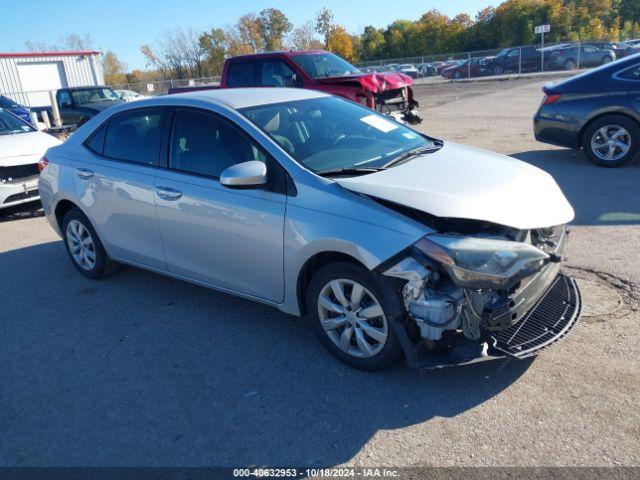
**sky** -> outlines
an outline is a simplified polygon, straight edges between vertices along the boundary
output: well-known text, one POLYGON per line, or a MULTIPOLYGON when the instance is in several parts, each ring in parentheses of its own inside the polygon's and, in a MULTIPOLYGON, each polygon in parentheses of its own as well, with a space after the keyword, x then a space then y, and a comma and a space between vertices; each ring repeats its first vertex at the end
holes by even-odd
POLYGON ((164 31, 178 28, 204 30, 233 25, 238 17, 246 13, 272 7, 282 10, 295 26, 313 19, 315 12, 325 5, 334 12, 334 21, 346 27, 350 33, 360 33, 367 24, 382 28, 397 19, 417 20, 424 12, 434 8, 450 16, 465 12, 474 17, 477 11, 489 5, 498 5, 500 1, 490 0, 268 0, 109 0, 32 0, 28 1, 0 0, 0 9, 3 19, 0 31, 0 52, 22 52, 26 41, 39 42, 49 45, 58 43, 60 37, 69 34, 90 34, 96 49, 103 51, 112 50, 131 69, 146 69, 146 64, 139 47, 145 43, 153 44, 164 31))

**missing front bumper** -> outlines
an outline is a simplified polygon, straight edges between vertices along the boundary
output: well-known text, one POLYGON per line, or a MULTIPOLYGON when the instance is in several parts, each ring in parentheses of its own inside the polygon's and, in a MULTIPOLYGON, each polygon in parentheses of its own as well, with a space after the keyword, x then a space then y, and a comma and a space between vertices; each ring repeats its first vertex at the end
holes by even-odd
POLYGON ((484 342, 473 342, 458 333, 447 339, 443 338, 443 344, 437 350, 427 350, 424 345, 411 342, 403 325, 394 321, 394 326, 403 346, 409 367, 420 369, 429 369, 463 365, 500 358, 511 357, 520 359, 536 355, 565 337, 575 325, 579 317, 581 305, 580 293, 575 280, 559 273, 548 289, 542 294, 538 300, 515 325, 498 332, 487 332, 484 342))
POLYGON ((550 287, 518 323, 498 332, 491 332, 489 337, 494 343, 493 348, 507 355, 518 358, 524 358, 535 355, 564 338, 575 325, 579 317, 581 306, 581 300, 580 293, 575 280, 560 273, 550 287))

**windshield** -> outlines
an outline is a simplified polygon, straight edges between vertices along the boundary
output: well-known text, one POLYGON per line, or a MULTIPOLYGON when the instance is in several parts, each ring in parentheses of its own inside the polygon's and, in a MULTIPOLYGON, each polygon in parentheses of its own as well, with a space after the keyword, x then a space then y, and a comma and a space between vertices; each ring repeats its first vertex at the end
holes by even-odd
POLYGON ((80 105, 90 103, 96 103, 108 101, 117 101, 122 99, 110 88, 87 88, 89 89, 71 90, 71 94, 75 104, 80 105))
POLYGON ((25 133, 36 131, 32 126, 10 113, 0 109, 0 136, 5 135, 25 133))
POLYGON ((4 96, 0 96, 0 108, 17 108, 19 107, 16 102, 4 96))
POLYGON ((395 159, 410 151, 421 148, 437 147, 433 142, 412 130, 380 114, 351 102, 332 97, 312 99, 257 106, 241 109, 241 113, 266 133, 295 159, 305 167, 317 173, 340 169, 352 169, 381 168, 395 159))
POLYGON ((335 77, 361 73, 357 68, 341 58, 331 53, 324 53, 320 54, 304 54, 296 55, 292 57, 295 63, 299 65, 309 76, 315 79, 320 78, 335 77))

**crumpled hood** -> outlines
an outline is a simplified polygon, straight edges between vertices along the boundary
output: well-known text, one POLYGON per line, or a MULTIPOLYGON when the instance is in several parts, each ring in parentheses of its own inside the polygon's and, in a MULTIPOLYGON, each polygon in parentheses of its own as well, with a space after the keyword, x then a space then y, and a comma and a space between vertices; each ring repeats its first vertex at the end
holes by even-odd
POLYGON ((526 163, 509 157, 484 150, 447 142, 440 150, 417 157, 403 164, 378 172, 356 177, 335 179, 338 183, 347 189, 423 211, 438 217, 445 217, 480 220, 520 229, 542 228, 568 223, 575 217, 573 209, 551 175, 538 168, 526 163))
POLYGON ((59 140, 52 136, 39 131, 7 135, 0 135, 0 167, 12 166, 37 162, 44 154, 48 148, 62 144, 59 140))
POLYGON ((318 79, 319 83, 330 84, 351 84, 358 83, 364 88, 374 93, 379 93, 383 91, 401 88, 412 85, 413 81, 410 76, 400 73, 366 73, 354 74, 346 76, 322 78, 318 79))

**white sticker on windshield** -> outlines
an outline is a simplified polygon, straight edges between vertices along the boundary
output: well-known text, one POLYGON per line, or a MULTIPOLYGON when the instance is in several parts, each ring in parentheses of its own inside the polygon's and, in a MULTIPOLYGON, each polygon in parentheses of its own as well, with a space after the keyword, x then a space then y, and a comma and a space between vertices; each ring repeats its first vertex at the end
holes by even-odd
POLYGON ((414 139, 418 138, 418 135, 412 132, 407 132, 402 134, 402 136, 406 138, 411 140, 414 139))
POLYGON ((398 125, 379 116, 372 114, 359 119, 363 122, 385 133, 392 131, 398 128, 398 125))

